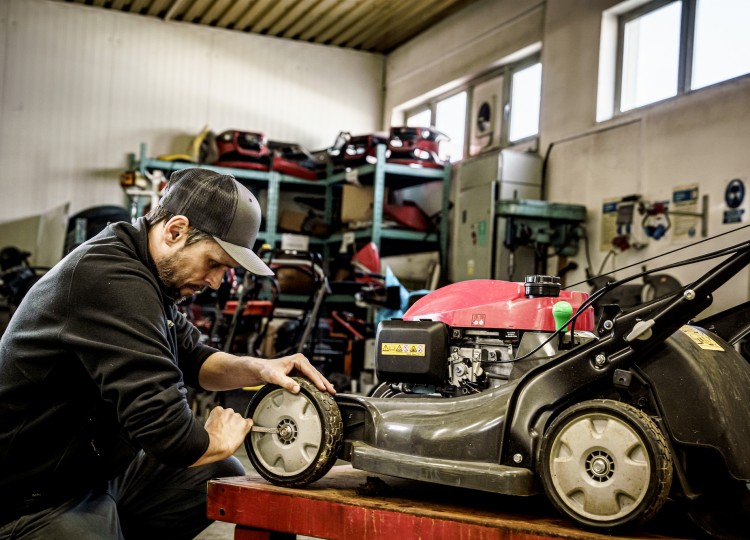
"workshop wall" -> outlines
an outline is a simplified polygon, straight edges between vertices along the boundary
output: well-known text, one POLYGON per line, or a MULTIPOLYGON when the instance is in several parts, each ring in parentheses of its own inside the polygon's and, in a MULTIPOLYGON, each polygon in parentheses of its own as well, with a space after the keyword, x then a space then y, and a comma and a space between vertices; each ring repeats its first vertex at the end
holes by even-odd
MULTIPOLYGON (((587 226, 593 270, 597 271, 605 259, 609 238, 602 238, 602 209, 604 200, 638 194, 648 201, 670 201, 674 187, 697 184, 700 196, 709 195, 709 236, 737 229, 737 225, 723 224, 724 191, 731 178, 750 180, 750 153, 745 149, 750 138, 750 76, 743 77, 643 108, 603 122, 596 122, 600 37, 603 11, 621 2, 613 0, 526 2, 514 0, 485 0, 476 3, 389 55, 386 68, 386 122, 402 120, 390 113, 424 99, 431 87, 443 92, 485 72, 517 51, 529 50, 536 41, 541 42, 543 73, 539 154, 548 155, 545 182, 546 199, 555 202, 585 204, 589 210, 587 226)), ((689 240, 674 241, 670 233, 661 240, 646 239, 648 245, 641 250, 631 249, 608 258, 604 271, 629 265, 700 239, 700 234, 689 240)), ((750 299, 750 272, 746 269, 718 294, 711 311, 737 303, 737 294, 750 299)), ((580 269, 566 276, 568 284, 585 280, 586 258, 582 250, 575 259, 580 269)), ((711 250, 745 240, 747 232, 730 235, 710 244, 711 250)), ((697 270, 675 269, 668 272, 686 284, 694 278, 697 270)), ((681 258, 710 250, 701 246, 679 253, 681 258)), ((665 265, 670 259, 659 259, 648 267, 665 265)), ((576 288, 588 291, 586 284, 576 288)))
MULTIPOLYGON (((674 188, 697 184, 700 197, 708 195, 708 235, 713 236, 738 228, 733 224, 724 224, 724 191, 729 181, 735 178, 750 180, 750 154, 746 149, 750 134, 750 77, 743 77, 658 103, 600 123, 596 122, 597 87, 601 12, 618 1, 581 2, 563 0, 547 3, 542 61, 544 71, 540 147, 543 153, 549 151, 547 174, 547 198, 552 201, 585 204, 588 209, 588 230, 594 271, 598 270, 606 252, 601 249, 611 238, 603 237, 602 206, 606 199, 638 194, 648 201, 671 201, 674 188)), ((699 219, 693 219, 697 234, 692 238, 675 238, 675 223, 682 218, 672 217, 672 230, 659 241, 645 236, 639 226, 642 217, 636 213, 633 238, 647 244, 643 249, 630 249, 610 258, 604 268, 605 272, 635 263, 701 239, 699 219)), ((750 297, 750 272, 746 269, 717 293, 711 313, 750 297)), ((748 234, 744 231, 648 264, 653 267, 745 240, 748 234)), ((696 277, 700 268, 708 269, 710 262, 700 266, 668 271, 686 284, 696 277)), ((584 280, 585 258, 578 255, 580 269, 569 277, 568 283, 584 280)), ((616 276, 620 279, 641 269, 637 267, 616 276)))
POLYGON ((140 143, 145 142, 151 155, 186 151, 190 139, 206 125, 216 132, 231 128, 263 132, 272 139, 299 143, 314 150, 330 146, 341 129, 364 134, 382 126, 383 56, 154 19, 146 17, 43 0, 0 0, 0 216, 0 222, 29 216, 70 201, 70 215, 90 206, 125 203, 117 179, 128 163, 127 153, 138 153, 140 143))
POLYGON ((392 121, 392 109, 404 110, 415 100, 422 100, 431 94, 437 95, 464 84, 468 79, 509 61, 514 56, 524 56, 530 49, 538 48, 543 36, 544 12, 545 1, 539 0, 484 0, 473 4, 412 40, 389 55, 386 62, 385 77, 386 92, 385 96, 384 123, 388 126, 392 121))

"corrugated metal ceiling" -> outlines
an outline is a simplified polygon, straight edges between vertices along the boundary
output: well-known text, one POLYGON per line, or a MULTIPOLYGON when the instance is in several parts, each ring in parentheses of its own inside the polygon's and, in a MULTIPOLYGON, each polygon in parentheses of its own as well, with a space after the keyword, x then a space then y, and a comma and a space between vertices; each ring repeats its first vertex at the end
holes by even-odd
POLYGON ((160 18, 296 40, 386 54, 408 41, 433 25, 477 0, 53 0, 160 18))

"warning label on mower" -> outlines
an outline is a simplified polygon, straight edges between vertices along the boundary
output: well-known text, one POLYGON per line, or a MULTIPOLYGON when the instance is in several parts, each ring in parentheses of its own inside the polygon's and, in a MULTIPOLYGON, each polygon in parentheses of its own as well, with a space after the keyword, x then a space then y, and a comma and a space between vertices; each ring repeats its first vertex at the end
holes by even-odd
POLYGON ((724 350, 717 342, 707 335, 696 328, 688 326, 682 326, 681 331, 685 334, 702 349, 707 350, 722 351, 724 350))
POLYGON ((403 356, 425 356, 425 344, 393 343, 381 343, 381 354, 403 356))

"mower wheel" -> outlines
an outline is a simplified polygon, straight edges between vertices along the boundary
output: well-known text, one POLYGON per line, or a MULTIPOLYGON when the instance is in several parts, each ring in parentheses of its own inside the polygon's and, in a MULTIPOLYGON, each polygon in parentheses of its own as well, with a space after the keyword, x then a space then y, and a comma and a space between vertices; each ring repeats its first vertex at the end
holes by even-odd
POLYGON ((612 529, 640 525, 655 515, 666 501, 672 482, 672 459, 665 437, 651 418, 639 409, 617 401, 597 399, 580 403, 569 408, 554 420, 542 442, 539 464, 539 473, 547 496, 558 510, 584 526, 595 529, 612 529))
POLYGON ((251 463, 261 476, 273 484, 290 487, 306 485, 317 480, 326 474, 336 461, 343 436, 343 426, 340 411, 332 396, 319 390, 307 379, 294 377, 300 385, 300 393, 293 394, 276 385, 265 385, 256 393, 246 410, 245 417, 252 418, 255 426, 279 428, 279 433, 250 432, 245 440, 245 447, 251 463))

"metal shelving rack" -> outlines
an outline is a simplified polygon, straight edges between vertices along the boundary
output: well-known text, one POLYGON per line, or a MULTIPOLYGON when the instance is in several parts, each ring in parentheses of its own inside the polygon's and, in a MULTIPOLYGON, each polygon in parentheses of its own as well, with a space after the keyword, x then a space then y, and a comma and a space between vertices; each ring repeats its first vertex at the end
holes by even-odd
MULTIPOLYGON (((380 249, 383 241, 405 241, 423 244, 427 242, 437 244, 439 248, 442 268, 447 269, 448 219, 451 173, 450 164, 440 169, 417 167, 386 162, 386 145, 378 145, 376 151, 377 163, 359 166, 353 171, 335 173, 323 179, 311 181, 270 171, 202 165, 187 162, 158 160, 148 156, 147 145, 142 142, 137 160, 133 155, 131 168, 146 176, 148 170, 158 169, 165 173, 190 167, 201 167, 232 175, 252 190, 267 189, 267 207, 265 211, 265 229, 260 232, 258 239, 273 246, 282 238, 278 229, 279 207, 279 197, 281 190, 287 188, 313 192, 323 190, 325 197, 324 216, 327 223, 331 223, 333 215, 334 190, 344 185, 354 172, 359 181, 374 184, 373 221, 371 228, 353 231, 357 239, 370 239, 380 249), (428 233, 399 229, 383 228, 383 208, 386 186, 396 190, 433 181, 442 181, 442 199, 440 224, 438 233, 428 233)), ((317 244, 322 243, 327 256, 328 247, 341 242, 344 233, 335 233, 325 238, 311 237, 311 243, 317 244)), ((154 198, 154 191, 144 191, 142 195, 154 198)), ((138 195, 130 190, 129 195, 138 195)))

